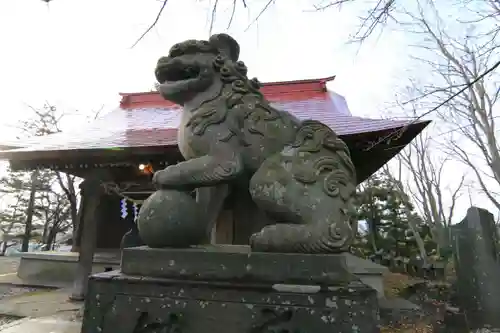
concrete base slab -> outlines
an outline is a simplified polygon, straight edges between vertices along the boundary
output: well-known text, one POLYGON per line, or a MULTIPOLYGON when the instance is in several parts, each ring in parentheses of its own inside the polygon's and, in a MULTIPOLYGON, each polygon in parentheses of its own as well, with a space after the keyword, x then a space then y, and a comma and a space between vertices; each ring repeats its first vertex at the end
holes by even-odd
MULTIPOLYGON (((79 254, 71 252, 35 252, 22 254, 21 257, 17 275, 24 284, 32 284, 52 286, 59 286, 73 283, 76 277, 79 254)), ((96 252, 94 258, 93 273, 99 273, 119 269, 121 256, 120 251, 112 251, 102 252, 96 252)))
POLYGON ((44 280, 42 281, 34 279, 20 279, 16 272, 13 273, 5 274, 0 275, 0 286, 5 285, 20 287, 46 288, 52 289, 71 288, 74 283, 66 281, 48 280, 44 280))
POLYGON ((19 257, 12 257, 0 256, 0 276, 14 272, 18 272, 17 271, 19 265, 20 259, 19 257))
POLYGON ((80 333, 81 329, 81 323, 77 322, 62 320, 56 317, 47 317, 45 318, 33 318, 20 320, 0 328, 0 332, 5 333, 51 333, 80 333))

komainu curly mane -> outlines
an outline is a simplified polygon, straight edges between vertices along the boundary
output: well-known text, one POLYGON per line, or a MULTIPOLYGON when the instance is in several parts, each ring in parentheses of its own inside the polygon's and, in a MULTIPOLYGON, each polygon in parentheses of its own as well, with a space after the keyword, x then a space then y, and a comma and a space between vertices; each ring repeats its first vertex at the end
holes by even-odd
POLYGON ((209 126, 223 122, 227 122, 228 128, 228 132, 220 141, 228 141, 235 135, 244 146, 250 145, 242 131, 242 124, 245 120, 248 133, 254 134, 265 135, 265 131, 259 128, 259 124, 263 121, 271 121, 280 118, 280 112, 269 104, 260 91, 261 85, 257 78, 248 79, 247 74, 247 68, 243 61, 234 61, 218 53, 213 62, 213 67, 219 78, 225 84, 219 95, 212 100, 205 102, 187 124, 196 135, 203 135, 205 131, 209 126), (233 113, 231 119, 227 116, 229 112, 233 113))
POLYGON ((186 160, 156 173, 153 179, 158 187, 183 190, 197 188, 199 202, 203 203, 207 218, 207 230, 210 230, 221 209, 225 198, 232 191, 247 191, 256 205, 276 222, 250 237, 250 244, 255 251, 323 253, 341 252, 347 250, 352 242, 351 215, 356 182, 356 175, 347 146, 327 125, 315 120, 301 121, 290 114, 272 107, 259 90, 261 86, 257 79, 247 79, 247 66, 239 59, 239 44, 227 34, 213 35, 208 41, 188 41, 177 44, 171 49, 169 56, 159 60, 156 72, 162 96, 183 106, 182 122, 179 131, 179 148, 186 160))

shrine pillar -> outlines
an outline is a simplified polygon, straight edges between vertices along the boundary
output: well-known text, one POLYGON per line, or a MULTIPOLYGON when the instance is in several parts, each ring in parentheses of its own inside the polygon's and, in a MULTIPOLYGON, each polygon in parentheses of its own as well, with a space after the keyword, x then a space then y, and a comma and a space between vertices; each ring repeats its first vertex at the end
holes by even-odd
POLYGON ((76 300, 83 300, 86 294, 89 276, 92 272, 92 267, 97 238, 97 230, 98 210, 101 203, 101 198, 106 194, 102 185, 102 178, 96 174, 84 180, 80 185, 81 205, 81 211, 77 213, 79 217, 78 226, 77 245, 79 249, 79 257, 77 271, 72 294, 69 299, 76 300))

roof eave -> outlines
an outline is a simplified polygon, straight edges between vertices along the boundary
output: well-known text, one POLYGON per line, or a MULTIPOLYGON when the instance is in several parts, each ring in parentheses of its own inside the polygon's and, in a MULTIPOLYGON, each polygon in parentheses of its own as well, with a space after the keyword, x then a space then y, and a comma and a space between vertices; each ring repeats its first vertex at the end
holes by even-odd
MULTIPOLYGON (((359 163, 355 163, 358 174, 358 184, 362 182, 375 173, 384 165, 397 155, 401 151, 432 122, 428 120, 418 120, 404 126, 383 131, 384 135, 379 137, 385 138, 380 142, 364 142, 355 148, 354 147, 350 147, 352 155, 361 154, 364 155, 359 163), (401 134, 390 136, 391 131, 394 132, 402 130, 401 134), (370 163, 366 163, 366 159, 370 161, 370 163)), ((357 140, 361 141, 362 139, 359 134, 350 136, 345 140, 357 140)), ((369 132, 373 135, 377 132, 369 132)), ((366 137, 369 133, 365 133, 366 137)))
POLYGON ((5 141, 1 142, 0 140, 0 151, 5 150, 10 150, 22 148, 26 147, 31 145, 31 144, 18 141, 5 141))
MULTIPOLYGON (((36 164, 40 163, 61 164, 67 164, 77 160, 88 159, 97 159, 110 156, 110 152, 117 159, 123 159, 135 157, 164 154, 176 148, 176 145, 164 145, 162 146, 148 146, 126 147, 114 150, 106 149, 84 149, 62 150, 30 151, 23 149, 17 149, 4 151, 0 151, 0 159, 7 160, 12 163, 29 164, 32 168, 36 168, 36 164)), ((389 153, 384 153, 380 162, 384 164, 392 158, 422 131, 431 121, 419 121, 410 124, 399 140, 405 141, 404 145, 398 144, 398 140, 391 140, 391 144, 381 144, 372 148, 376 150, 392 151, 389 153)), ((347 141, 351 150, 357 150, 361 151, 367 149, 365 143, 367 136, 376 136, 378 132, 380 138, 386 136, 389 131, 396 131, 401 129, 401 127, 381 131, 356 133, 339 136, 347 141)))
POLYGON ((0 151, 5 151, 21 148, 23 148, 23 146, 17 146, 2 144, 0 144, 0 151))

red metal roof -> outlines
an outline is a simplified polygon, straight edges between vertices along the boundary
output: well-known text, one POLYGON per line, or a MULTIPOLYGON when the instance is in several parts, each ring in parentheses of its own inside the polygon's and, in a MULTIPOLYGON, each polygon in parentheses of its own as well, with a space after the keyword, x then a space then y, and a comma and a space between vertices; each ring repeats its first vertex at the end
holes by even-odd
MULTIPOLYGON (((322 97, 327 90, 326 83, 335 79, 335 76, 320 79, 302 80, 264 83, 261 90, 268 100, 272 102, 283 101, 301 101, 317 97, 322 97)), ((178 107, 174 103, 165 100, 156 92, 147 92, 143 93, 121 93, 122 99, 120 106, 123 108, 134 108, 138 107, 142 108, 150 106, 159 107, 178 107)))
MULTIPOLYGON (((121 94, 122 98, 120 107, 89 124, 73 131, 54 134, 40 139, 40 143, 17 151, 34 151, 88 149, 111 149, 115 148, 175 145, 177 128, 179 124, 180 108, 170 102, 163 100, 157 91, 146 93, 135 93, 121 94)), ((301 119, 313 119, 321 121, 342 136, 400 128, 406 125, 411 121, 360 118, 349 115, 336 109, 326 88, 326 83, 334 77, 330 77, 324 79, 267 83, 262 88, 263 93, 272 103, 275 107, 289 112, 301 119)))

